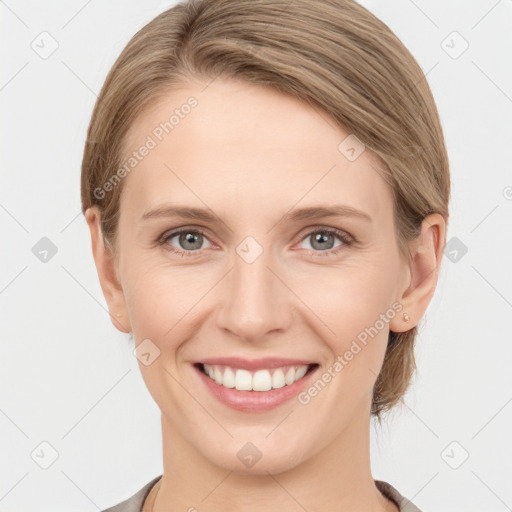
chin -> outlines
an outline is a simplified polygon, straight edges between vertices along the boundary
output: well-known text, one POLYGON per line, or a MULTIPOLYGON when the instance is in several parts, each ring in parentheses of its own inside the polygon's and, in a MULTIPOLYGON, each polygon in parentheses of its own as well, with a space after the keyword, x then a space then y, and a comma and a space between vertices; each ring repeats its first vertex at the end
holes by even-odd
POLYGON ((232 440, 231 445, 220 452, 209 450, 209 454, 204 454, 212 464, 241 475, 259 475, 278 474, 294 469, 304 461, 304 450, 299 455, 296 450, 297 444, 291 440, 289 448, 288 447, 273 445, 267 441, 259 444, 256 438, 253 442, 249 441, 243 442, 232 440))

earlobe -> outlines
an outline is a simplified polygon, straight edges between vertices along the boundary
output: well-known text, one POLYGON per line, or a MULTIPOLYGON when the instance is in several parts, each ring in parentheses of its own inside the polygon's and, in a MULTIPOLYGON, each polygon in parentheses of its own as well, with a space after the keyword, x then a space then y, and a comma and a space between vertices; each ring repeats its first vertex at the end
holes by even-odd
POLYGON ((439 214, 430 214, 423 220, 420 234, 410 245, 412 257, 407 269, 409 276, 406 287, 397 299, 402 305, 409 319, 405 322, 402 314, 397 315, 390 323, 390 330, 394 332, 404 332, 416 326, 424 315, 434 294, 438 280, 444 247, 446 226, 444 218, 439 214))
POLYGON ((103 234, 101 228, 101 214, 96 205, 87 209, 85 213, 85 218, 89 228, 91 237, 91 244, 94 260, 103 294, 107 303, 111 320, 114 326, 120 331, 126 333, 131 333, 129 320, 122 287, 117 275, 114 258, 110 250, 105 245, 103 234))

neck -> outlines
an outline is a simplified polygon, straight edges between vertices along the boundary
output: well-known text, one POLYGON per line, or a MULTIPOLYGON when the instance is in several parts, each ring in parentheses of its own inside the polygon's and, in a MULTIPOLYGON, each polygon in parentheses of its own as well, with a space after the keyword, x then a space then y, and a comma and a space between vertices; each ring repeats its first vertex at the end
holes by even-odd
POLYGON ((162 414, 162 432, 164 459, 164 471, 156 496, 153 510, 171 512, 177 511, 226 512, 244 511, 261 512, 272 510, 283 512, 295 512, 301 508, 310 512, 348 511, 355 512, 398 512, 398 507, 382 495, 375 485, 370 468, 369 411, 354 418, 354 420, 333 443, 323 446, 318 452, 286 471, 273 473, 267 470, 262 474, 247 474, 224 468, 214 464, 191 445, 162 414))

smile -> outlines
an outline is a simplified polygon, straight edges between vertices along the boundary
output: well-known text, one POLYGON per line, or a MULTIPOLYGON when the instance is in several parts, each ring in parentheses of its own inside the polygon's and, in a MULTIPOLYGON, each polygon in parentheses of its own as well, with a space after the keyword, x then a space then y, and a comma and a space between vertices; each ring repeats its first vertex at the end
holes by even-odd
POLYGON ((302 365, 288 365, 276 368, 266 369, 260 369, 256 371, 251 371, 246 369, 234 368, 229 366, 217 365, 199 364, 200 368, 204 374, 221 386, 228 388, 233 388, 239 391, 251 391, 262 392, 280 388, 291 385, 305 376, 316 364, 302 365))
POLYGON ((297 397, 312 381, 320 370, 320 365, 304 359, 293 359, 282 357, 268 357, 256 359, 247 359, 243 357, 212 357, 193 363, 195 372, 208 394, 218 401, 232 409, 248 413, 263 413, 276 408, 297 397))

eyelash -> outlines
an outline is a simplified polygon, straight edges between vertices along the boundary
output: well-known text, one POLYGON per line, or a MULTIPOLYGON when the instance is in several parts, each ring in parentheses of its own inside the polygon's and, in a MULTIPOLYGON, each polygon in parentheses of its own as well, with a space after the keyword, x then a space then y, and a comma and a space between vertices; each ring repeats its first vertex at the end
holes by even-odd
MULTIPOLYGON (((307 251, 316 255, 337 255, 341 250, 354 244, 356 241, 352 236, 345 232, 334 228, 317 227, 307 233, 301 240, 302 241, 314 234, 320 233, 325 234, 334 234, 344 243, 334 249, 322 251, 311 249, 307 251)), ((197 256, 203 250, 184 251, 167 244, 168 240, 178 235, 185 233, 189 233, 200 234, 208 239, 207 233, 199 228, 189 228, 185 227, 175 231, 164 233, 157 241, 158 245, 161 246, 167 245, 164 249, 179 256, 197 256)))

